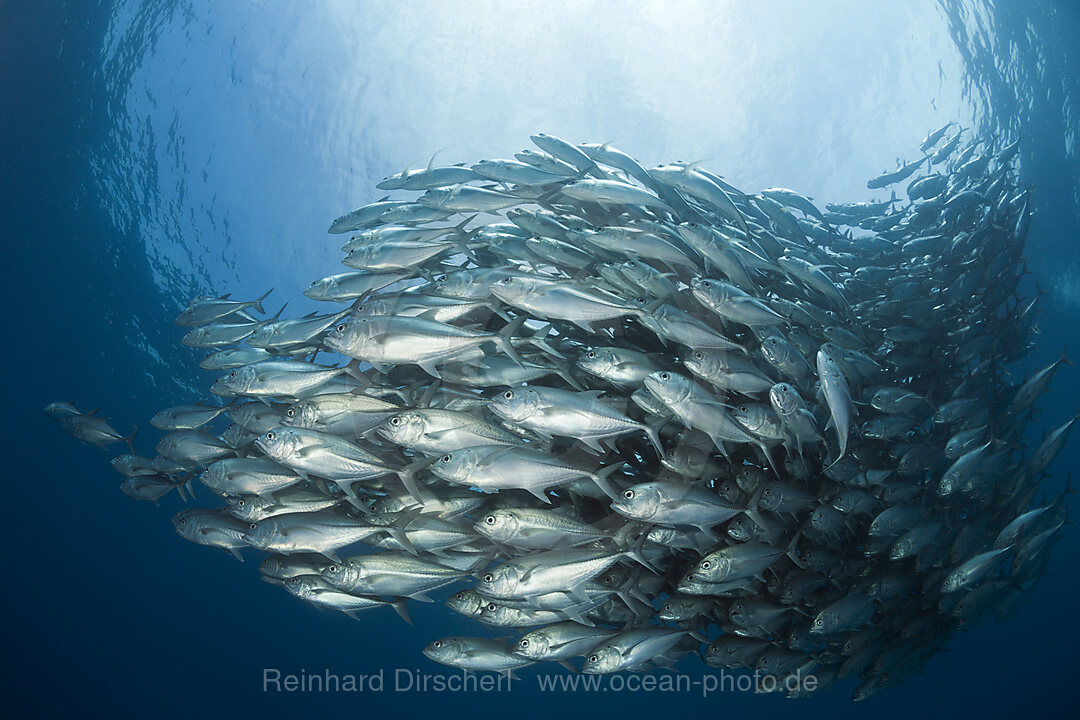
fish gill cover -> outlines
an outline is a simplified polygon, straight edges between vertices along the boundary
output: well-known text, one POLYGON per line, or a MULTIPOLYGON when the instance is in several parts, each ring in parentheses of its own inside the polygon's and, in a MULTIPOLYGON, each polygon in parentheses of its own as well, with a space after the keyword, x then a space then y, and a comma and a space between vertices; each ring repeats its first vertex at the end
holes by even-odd
POLYGON ((267 298, 196 297, 176 320, 186 345, 211 351, 199 365, 217 375, 208 399, 162 410, 149 423, 162 432, 153 458, 134 453, 135 432, 125 437, 97 415, 57 402, 45 410, 76 438, 102 446, 125 441, 132 451, 113 460, 127 496, 156 503, 173 491, 206 506, 176 512, 172 526, 187 540, 260 561, 260 576, 298 598, 368 623, 391 608, 405 619, 433 595, 477 622, 478 637, 436 638, 422 650, 429 659, 459 668, 507 672, 538 662, 557 662, 588 674, 665 668, 694 653, 710 667, 758 670, 758 689, 800 697, 858 677, 853 698, 865 699, 914 675, 958 630, 1015 612, 1042 573, 1066 519, 1065 496, 1038 499, 1041 483, 1077 418, 1054 430, 1034 449, 1021 441, 1034 409, 1066 356, 1014 384, 1003 371, 1031 351, 1039 298, 1018 295, 1031 210, 1015 169, 1018 143, 984 141, 953 122, 929 133, 907 163, 866 183, 891 192, 882 202, 820 203, 780 186, 748 194, 701 166, 679 162, 648 169, 617 148, 534 135, 534 147, 507 159, 406 171, 378 183, 383 190, 422 193, 368 204, 336 218, 329 231, 344 238, 346 272, 315 280, 304 294, 333 310, 298 318, 267 314, 267 298), (514 642, 490 639, 505 627, 524 634, 514 642), (786 678, 809 676, 816 684, 792 688, 786 678))

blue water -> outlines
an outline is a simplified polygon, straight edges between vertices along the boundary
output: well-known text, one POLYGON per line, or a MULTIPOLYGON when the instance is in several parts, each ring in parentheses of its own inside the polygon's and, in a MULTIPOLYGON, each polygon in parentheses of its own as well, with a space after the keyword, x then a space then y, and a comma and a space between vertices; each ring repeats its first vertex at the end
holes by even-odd
MULTIPOLYGON (((594 3, 416 3, 0 0, 0 225, 5 259, 3 273, 6 483, 4 522, 5 701, 46 714, 99 711, 125 716, 336 714, 457 717, 477 716, 773 714, 1002 717, 1067 711, 1072 705, 1080 631, 1075 605, 1080 534, 1071 531, 1056 545, 1047 575, 1015 616, 958 634, 919 676, 860 707, 849 703, 850 683, 801 703, 738 693, 539 693, 532 668, 507 693, 396 693, 394 669, 442 672, 418 650, 436 636, 471 632, 470 623, 437 606, 414 607, 415 629, 386 614, 368 614, 361 623, 318 611, 257 580, 256 564, 187 543, 173 533, 168 517, 181 505, 174 493, 158 508, 124 498, 106 453, 71 441, 39 411, 52 399, 102 407, 122 432, 163 407, 201 396, 209 381, 171 321, 191 295, 206 292, 256 296, 271 286, 297 316, 309 311, 300 292, 312 279, 338 271, 338 246, 322 232, 333 217, 380 196, 376 180, 439 154, 442 163, 508 156, 541 130, 578 142, 614 142, 649 165, 673 159, 700 160, 742 188, 788 186, 823 201, 870 199, 864 180, 909 158, 926 131, 952 119, 990 136, 1023 137, 1021 179, 1036 188, 1025 291, 1044 287, 1038 351, 1014 377, 1080 343, 1080 111, 1080 8, 1073 2, 594 3), (359 675, 385 669, 385 691, 359 694, 263 693, 263 668, 359 675)), ((1043 427, 1056 427, 1077 410, 1079 369, 1067 366, 1040 404, 1043 427)), ((1056 492, 1080 457, 1080 438, 1056 461, 1046 487, 1056 492)), ((678 669, 699 678, 706 668, 690 658, 678 669)))

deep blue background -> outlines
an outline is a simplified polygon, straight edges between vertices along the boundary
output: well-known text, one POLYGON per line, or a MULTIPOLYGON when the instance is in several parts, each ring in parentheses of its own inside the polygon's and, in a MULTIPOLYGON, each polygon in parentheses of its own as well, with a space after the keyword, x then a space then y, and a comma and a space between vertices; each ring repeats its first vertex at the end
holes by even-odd
MULTIPOLYGON (((1056 546, 1048 575, 1015 617, 958 635, 921 676, 861 707, 848 703, 849 686, 801 704, 751 696, 538 695, 530 669, 512 694, 265 695, 259 691, 262 667, 363 674, 379 667, 441 671, 417 652, 431 638, 471 629, 442 608, 414 607, 415 630, 388 613, 371 613, 360 623, 311 609, 257 579, 256 566, 178 539, 167 521, 180 502, 171 496, 160 509, 124 498, 104 452, 72 442, 39 411, 57 398, 103 408, 122 432, 207 384, 170 321, 191 292, 279 288, 278 301, 297 298, 301 287, 337 261, 321 230, 340 211, 374 198, 373 180, 444 146, 453 161, 510 154, 532 131, 549 130, 578 141, 613 140, 650 161, 708 158, 749 188, 780 184, 818 194, 852 191, 952 113, 991 131, 1023 135, 1023 177, 1038 190, 1028 255, 1034 280, 1047 289, 1036 363, 1044 363, 1077 335, 1080 289, 1077 140, 1077 10, 1073 3, 966 3, 906 16, 903 28, 874 20, 886 5, 852 18, 856 30, 809 26, 797 37, 778 37, 764 24, 738 28, 740 37, 763 33, 759 54, 788 39, 804 58, 789 96, 751 94, 792 61, 752 57, 762 74, 733 87, 686 65, 712 50, 699 37, 669 62, 647 38, 683 31, 670 16, 640 17, 656 24, 656 31, 589 23, 556 11, 542 33, 531 35, 525 22, 477 27, 478 67, 444 78, 456 30, 421 11, 402 14, 383 4, 364 4, 346 47, 375 48, 358 68, 335 55, 334 44, 300 73, 276 65, 297 46, 321 47, 309 25, 295 25, 306 3, 227 4, 233 15, 213 22, 236 35, 214 46, 239 48, 240 60, 206 54, 210 12, 201 3, 0 1, 0 208, 6 448, 3 598, 6 702, 54 714, 92 708, 125 716, 307 712, 546 716, 556 713, 796 713, 821 716, 870 711, 883 718, 924 714, 985 717, 1070 711, 1080 633, 1075 610, 1078 534, 1071 532, 1056 546), (856 58, 845 77, 841 32, 887 37, 894 29, 909 54, 856 58), (308 111, 306 131, 355 118, 348 147, 287 133, 297 108, 308 111), (522 83, 489 90, 510 106, 457 107, 485 86, 485 67, 522 83), (938 50, 961 67, 962 75, 942 60, 939 87, 922 87, 903 63, 930 62, 938 50), (683 92, 626 119, 654 82, 683 92), (227 81, 195 103, 183 104, 219 66, 227 81), (634 58, 643 54, 669 71, 639 81, 634 58), (248 88, 248 115, 214 105, 248 88), (581 94, 564 108, 551 106, 562 82, 581 94), (530 62, 552 67, 560 51, 563 76, 539 77, 530 62), (810 101, 819 98, 801 117, 766 110, 810 101), (426 68, 442 84, 406 92, 426 68), (236 142, 279 127, 270 146, 236 142), (845 108, 830 102, 840 89, 864 99, 845 108), (346 107, 338 114, 318 114, 329 106, 324 87, 346 107), (881 69, 871 89, 860 85, 867 67, 881 69), (567 70, 566 48, 582 53, 574 73, 567 70), (730 152, 749 137, 759 137, 760 148, 730 152), (686 140, 715 130, 718 145, 686 140), (370 92, 406 87, 373 104, 370 92), (926 46, 927 38, 947 38, 949 47, 926 46)), ((1056 426, 1077 409, 1077 369, 1065 367, 1041 405, 1045 425, 1056 426)), ((1055 464, 1048 487, 1057 488, 1078 457, 1077 438, 1055 464)), ((699 23, 723 33, 717 11, 699 23)), ((704 668, 687 661, 679 668, 697 676, 704 668)))

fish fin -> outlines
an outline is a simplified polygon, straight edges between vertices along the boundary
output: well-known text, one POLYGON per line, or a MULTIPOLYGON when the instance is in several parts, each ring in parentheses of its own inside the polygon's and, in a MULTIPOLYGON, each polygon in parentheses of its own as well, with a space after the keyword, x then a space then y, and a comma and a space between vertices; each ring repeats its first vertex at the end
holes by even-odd
POLYGON ((408 598, 416 600, 423 602, 435 602, 428 595, 423 592, 417 592, 407 596, 408 598))
POLYGON ((597 454, 600 454, 604 452, 604 448, 600 445, 599 441, 593 438, 579 438, 577 439, 597 454))
POLYGON ((274 288, 272 288, 255 300, 252 306, 257 312, 261 313, 265 312, 263 308, 262 301, 267 297, 273 292, 274 288))
POLYGON ((410 616, 407 604, 407 600, 404 598, 399 598, 392 601, 390 604, 403 620, 410 625, 414 624, 410 616))
POLYGON ((522 488, 543 502, 550 505, 553 502, 543 489, 537 488, 522 488))
POLYGON ((668 421, 667 417, 662 417, 654 423, 645 426, 644 431, 657 451, 660 458, 666 457, 660 438, 659 431, 668 421))
POLYGON ((138 432, 139 428, 138 426, 135 426, 131 433, 127 436, 124 440, 128 446, 130 451, 134 456, 135 452, 133 446, 133 442, 134 438, 138 432))
POLYGON ((244 559, 238 548, 234 547, 230 547, 226 549, 240 562, 244 562, 244 559))
POLYGON ((590 476, 590 477, 601 491, 608 497, 613 500, 617 500, 619 496, 608 480, 608 476, 624 467, 624 463, 617 462, 590 476))
POLYGON ((424 361, 417 361, 416 364, 423 370, 434 378, 441 380, 441 376, 433 363, 429 359, 424 361))
POLYGON ((575 674, 580 674, 580 670, 579 670, 572 664, 566 659, 563 659, 555 661, 560 665, 575 674))
POLYGON ((561 360, 566 360, 566 356, 557 350, 545 340, 554 325, 547 323, 530 336, 526 341, 548 354, 561 360))
POLYGON ((528 316, 522 315, 513 321, 505 326, 492 336, 491 341, 518 365, 524 368, 524 364, 513 345, 511 340, 524 324, 528 316))

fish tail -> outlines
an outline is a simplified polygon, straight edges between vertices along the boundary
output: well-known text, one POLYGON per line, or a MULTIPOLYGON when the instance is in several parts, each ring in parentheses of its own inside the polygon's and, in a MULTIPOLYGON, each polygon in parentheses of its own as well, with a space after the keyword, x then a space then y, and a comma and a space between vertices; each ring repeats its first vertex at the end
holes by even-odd
POLYGON ((136 454, 135 453, 133 445, 133 441, 135 437, 139 430, 139 426, 136 425, 130 434, 126 437, 124 439, 132 455, 136 454))
POLYGON ((272 288, 255 300, 252 306, 257 312, 261 313, 265 312, 263 308, 262 301, 267 297, 273 292, 274 288, 272 288))

